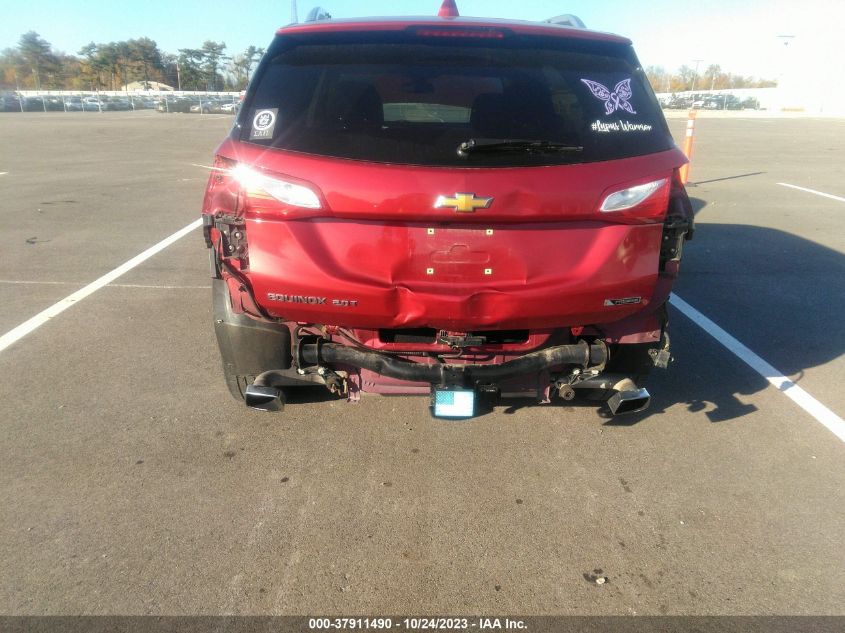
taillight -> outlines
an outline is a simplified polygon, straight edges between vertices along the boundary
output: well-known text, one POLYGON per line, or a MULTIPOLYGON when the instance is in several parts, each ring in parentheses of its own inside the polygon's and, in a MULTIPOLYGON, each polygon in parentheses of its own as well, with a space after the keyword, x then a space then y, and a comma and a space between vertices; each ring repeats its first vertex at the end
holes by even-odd
POLYGON ((321 199, 315 188, 310 184, 218 156, 215 161, 206 196, 203 212, 214 215, 223 214, 241 216, 248 214, 288 217, 301 217, 311 215, 323 209, 321 199))
POLYGON ((612 193, 605 198, 600 207, 600 211, 605 212, 621 211, 630 209, 638 205, 651 196, 661 188, 667 184, 668 179, 662 179, 631 187, 612 193))
POLYGON ((323 208, 319 198, 314 190, 303 184, 299 184, 275 175, 270 175, 240 163, 232 169, 231 174, 244 190, 248 201, 267 200, 275 200, 289 207, 313 210, 323 208))
POLYGON ((668 204, 670 187, 670 179, 668 177, 644 182, 637 182, 621 187, 617 186, 604 194, 598 210, 602 213, 606 213, 623 218, 636 221, 655 221, 660 220, 665 216, 668 204))

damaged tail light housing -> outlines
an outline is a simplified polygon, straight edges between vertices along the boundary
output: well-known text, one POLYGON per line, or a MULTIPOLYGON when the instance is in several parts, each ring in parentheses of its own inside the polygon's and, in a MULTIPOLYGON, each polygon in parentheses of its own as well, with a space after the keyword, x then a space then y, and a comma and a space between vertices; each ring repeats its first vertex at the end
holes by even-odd
POLYGON ((612 215, 614 220, 625 222, 638 222, 649 223, 661 221, 666 215, 669 199, 671 178, 666 177, 643 182, 639 181, 614 187, 606 191, 603 195, 598 209, 600 213, 612 215))
POLYGON ((203 212, 210 215, 255 216, 271 218, 275 217, 289 219, 313 216, 324 210, 325 206, 318 190, 312 184, 257 168, 217 155, 206 193, 203 212))
POLYGON ((668 179, 664 178, 628 188, 612 193, 605 198, 600 207, 600 211, 605 212, 610 212, 628 210, 637 206, 653 195, 656 192, 667 184, 668 179))
POLYGON ((660 269, 676 277, 683 252, 683 243, 693 238, 695 228, 694 221, 694 212, 691 202, 681 179, 679 170, 675 169, 673 173, 670 188, 670 195, 664 223, 660 254, 660 269))
MULTIPOLYGON (((206 190, 203 205, 203 223, 206 245, 223 260, 236 263, 238 269, 245 270, 249 268, 249 258, 246 219, 294 219, 313 216, 322 213, 325 208, 320 195, 312 185, 263 170, 258 169, 218 155, 215 160, 206 190)), ((217 260, 212 257, 212 266, 216 274, 217 260)))

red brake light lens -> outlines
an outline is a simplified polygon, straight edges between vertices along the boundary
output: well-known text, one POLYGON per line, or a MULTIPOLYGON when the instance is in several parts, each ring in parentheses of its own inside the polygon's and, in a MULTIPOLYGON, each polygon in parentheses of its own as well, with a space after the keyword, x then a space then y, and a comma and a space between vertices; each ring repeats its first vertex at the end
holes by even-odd
POLYGON ((505 39, 505 31, 497 29, 460 29, 435 27, 433 28, 424 28, 416 29, 416 35, 422 37, 445 38, 493 39, 500 40, 505 39))

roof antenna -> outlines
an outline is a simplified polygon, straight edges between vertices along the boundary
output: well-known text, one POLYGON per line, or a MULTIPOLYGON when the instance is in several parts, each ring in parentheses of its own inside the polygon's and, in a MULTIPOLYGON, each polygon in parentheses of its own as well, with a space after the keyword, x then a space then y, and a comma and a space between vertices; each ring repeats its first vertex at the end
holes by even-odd
POLYGON ((291 23, 294 24, 298 23, 297 0, 291 0, 291 23))
POLYGON ((459 13, 456 4, 455 0, 444 0, 439 10, 438 15, 440 17, 459 17, 459 13))

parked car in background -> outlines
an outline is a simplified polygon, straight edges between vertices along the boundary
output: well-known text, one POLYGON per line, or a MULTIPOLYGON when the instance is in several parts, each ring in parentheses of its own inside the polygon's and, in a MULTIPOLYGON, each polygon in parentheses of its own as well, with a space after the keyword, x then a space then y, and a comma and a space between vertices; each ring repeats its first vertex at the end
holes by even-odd
POLYGON ((64 107, 66 111, 83 111, 84 108, 82 98, 77 96, 72 97, 65 97, 64 102, 64 107))
POLYGON ((133 109, 128 98, 118 97, 110 97, 105 101, 104 110, 115 111, 125 111, 133 109))
POLYGON ((733 95, 720 94, 707 97, 704 102, 703 108, 713 110, 739 110, 742 108, 740 100, 733 95))
POLYGON ((20 112, 22 108, 21 105, 21 99, 15 94, 4 94, 0 96, 0 111, 7 112, 20 112))
POLYGON ((724 105, 724 109, 731 110, 742 110, 742 104, 740 99, 733 95, 726 95, 724 105))
POLYGON ((232 106, 232 101, 224 98, 219 98, 214 101, 211 109, 212 113, 222 113, 231 112, 231 110, 224 109, 228 106, 232 106))
POLYGON ((83 108, 84 111, 102 111, 104 108, 105 110, 103 101, 97 97, 92 97, 91 96, 82 98, 83 108))
POLYGON ((190 108, 194 103, 194 101, 185 97, 170 97, 168 96, 161 100, 156 107, 156 111, 163 113, 174 113, 178 112, 185 113, 190 112, 190 108))
POLYGON ((23 107, 24 111, 32 112, 45 111, 46 106, 42 97, 33 96, 35 97, 23 97, 23 107))
POLYGON ((741 108, 744 109, 756 110, 760 109, 760 104, 758 99, 754 97, 748 97, 741 102, 741 108))
POLYGON ((693 103, 692 99, 684 97, 672 97, 669 101, 665 107, 668 109, 687 109, 691 108, 693 103))
POLYGON ((200 113, 204 114, 213 112, 213 102, 207 99, 203 99, 191 105, 190 110, 191 113, 200 113))
POLYGON ((43 97, 44 102, 44 106, 47 111, 64 111, 65 109, 63 99, 61 96, 50 95, 50 96, 43 97))
POLYGON ((700 94, 696 94, 691 97, 692 104, 691 102, 691 108, 696 109, 704 108, 703 107, 706 99, 708 95, 700 94))

